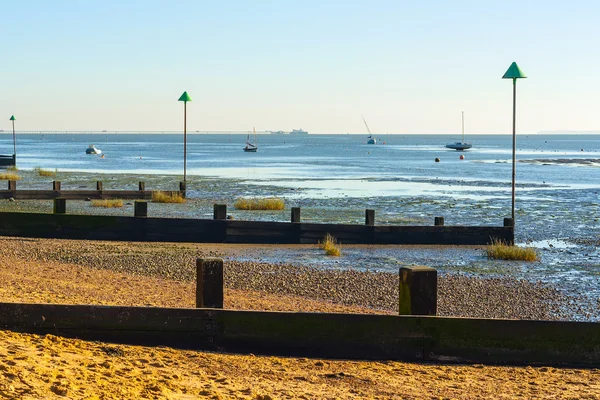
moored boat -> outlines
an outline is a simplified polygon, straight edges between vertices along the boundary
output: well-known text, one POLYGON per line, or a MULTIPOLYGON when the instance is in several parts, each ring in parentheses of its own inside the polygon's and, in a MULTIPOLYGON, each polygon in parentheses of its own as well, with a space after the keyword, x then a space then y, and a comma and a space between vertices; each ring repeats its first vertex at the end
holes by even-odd
POLYGON ((462 113, 462 137, 461 141, 459 141, 451 143, 446 144, 445 147, 448 148, 460 151, 464 150, 469 149, 472 147, 472 143, 465 142, 464 137, 464 110, 462 113))
POLYGON ((102 153, 100 149, 98 149, 92 144, 90 144, 88 148, 86 150, 86 154, 100 154, 102 153))

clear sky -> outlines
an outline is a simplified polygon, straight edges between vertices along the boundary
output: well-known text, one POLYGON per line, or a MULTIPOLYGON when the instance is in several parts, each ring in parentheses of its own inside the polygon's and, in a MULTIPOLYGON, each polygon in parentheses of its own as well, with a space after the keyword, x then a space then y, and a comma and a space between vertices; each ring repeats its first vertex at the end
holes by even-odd
POLYGON ((182 130, 183 104, 176 100, 186 90, 194 100, 188 104, 188 130, 287 130, 302 128, 312 133, 366 133, 361 117, 363 113, 373 133, 460 133, 461 111, 465 112, 466 133, 511 133, 512 83, 500 78, 514 60, 529 77, 517 82, 517 130, 523 134, 552 129, 600 130, 600 1, 510 0, 367 1, 341 0, 204 1, 196 0, 0 1, 2 5, 0 83, 0 129, 10 129, 9 116, 15 114, 17 130, 182 130))

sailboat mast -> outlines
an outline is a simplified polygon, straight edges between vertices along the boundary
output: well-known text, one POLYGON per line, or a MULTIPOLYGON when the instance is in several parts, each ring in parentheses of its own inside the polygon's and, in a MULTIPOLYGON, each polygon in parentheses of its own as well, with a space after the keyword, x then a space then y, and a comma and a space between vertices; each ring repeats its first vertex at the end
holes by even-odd
POLYGON ((365 120, 363 115, 361 113, 361 116, 369 134, 371 135, 371 132, 366 122, 366 120, 365 120))
POLYGON ((464 111, 461 112, 462 114, 462 142, 464 142, 464 111))

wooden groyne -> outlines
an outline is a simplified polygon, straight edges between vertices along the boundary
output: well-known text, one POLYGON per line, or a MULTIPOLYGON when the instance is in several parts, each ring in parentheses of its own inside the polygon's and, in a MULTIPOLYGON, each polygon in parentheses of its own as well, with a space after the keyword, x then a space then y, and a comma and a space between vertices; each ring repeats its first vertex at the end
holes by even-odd
MULTIPOLYGON (((64 214, 66 207, 63 199, 55 199, 55 210, 62 212, 53 214, 39 213, 0 212, 0 235, 8 236, 73 239, 129 241, 185 242, 208 243, 314 244, 323 240, 328 232, 344 244, 412 244, 435 245, 485 245, 495 240, 513 244, 514 240, 514 228, 510 219, 502 226, 397 226, 379 225, 328 224, 296 222, 242 221, 225 219, 224 205, 215 205, 215 219, 152 218, 146 216, 147 208, 144 202, 136 202, 134 217, 118 216, 78 215, 64 214)), ((366 222, 374 223, 370 215, 366 222)), ((292 219, 298 216, 293 212, 292 219)))
MULTIPOLYGON (((104 190, 104 185, 102 181, 97 181, 95 190, 88 189, 80 190, 63 190, 60 180, 52 182, 52 190, 29 190, 17 189, 17 181, 8 181, 8 186, 7 190, 0 190, 0 199, 31 200, 50 200, 58 198, 73 200, 117 199, 130 200, 152 200, 153 190, 146 190, 145 182, 138 182, 138 190, 104 190)), ((166 191, 167 194, 182 193, 185 198, 185 190, 177 191, 166 191)))
POLYGON ((596 368, 600 363, 600 324, 587 322, 543 321, 438 317, 434 315, 413 315, 418 313, 435 314, 431 307, 436 301, 435 269, 420 267, 400 270, 402 294, 399 299, 399 312, 412 309, 411 315, 389 315, 223 310, 223 261, 219 259, 197 259, 197 305, 197 309, 111 306, 0 303, 0 328, 39 334, 51 334, 82 339, 144 345, 160 345, 188 349, 201 349, 287 356, 308 356, 326 358, 420 361, 451 363, 474 363, 544 365, 573 365, 596 368))

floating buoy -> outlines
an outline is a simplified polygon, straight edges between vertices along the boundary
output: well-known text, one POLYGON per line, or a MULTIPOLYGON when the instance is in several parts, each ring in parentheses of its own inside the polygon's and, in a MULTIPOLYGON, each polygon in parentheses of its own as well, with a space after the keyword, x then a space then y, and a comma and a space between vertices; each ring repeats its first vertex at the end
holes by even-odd
POLYGON ((435 162, 440 162, 440 159, 439 158, 435 158, 435 162))
POLYGON ((460 155, 459 159, 462 160, 464 160, 465 156, 464 158, 464 155, 460 155))

